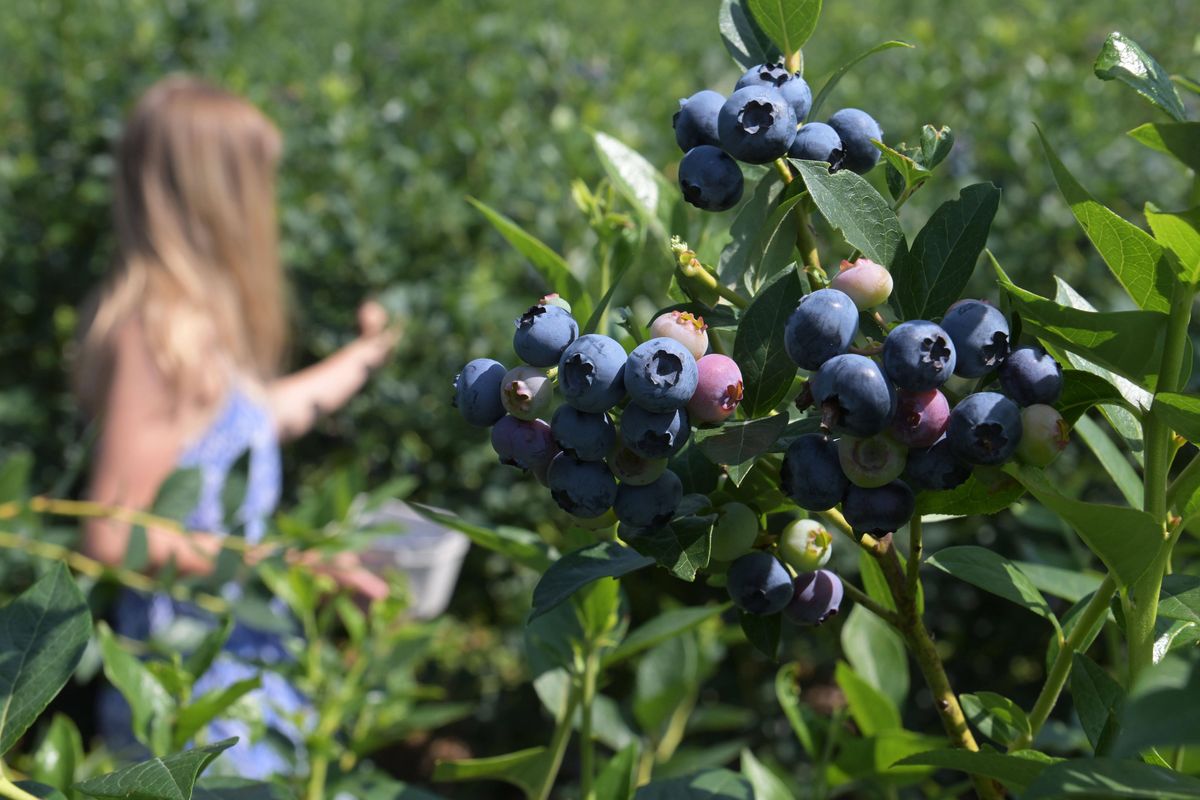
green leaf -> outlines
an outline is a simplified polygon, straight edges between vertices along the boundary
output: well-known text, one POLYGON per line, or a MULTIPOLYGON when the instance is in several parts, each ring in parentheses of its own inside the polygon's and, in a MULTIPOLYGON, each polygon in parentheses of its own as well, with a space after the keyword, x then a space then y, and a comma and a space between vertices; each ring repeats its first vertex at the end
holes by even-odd
POLYGON ((553 752, 543 745, 502 755, 486 758, 440 761, 435 766, 432 778, 433 782, 460 782, 478 780, 499 780, 517 786, 529 797, 535 796, 551 771, 557 769, 558 764, 553 752))
POLYGON ((204 746, 147 761, 79 783, 74 788, 88 796, 108 800, 189 800, 193 794, 193 788, 200 773, 222 752, 235 744, 239 739, 233 737, 204 746))
POLYGON ((637 781, 637 769, 640 752, 639 744, 633 741, 614 754, 596 775, 595 786, 595 796, 599 798, 613 798, 613 800, 628 800, 633 797, 637 781))
POLYGON ((726 423, 722 428, 697 430, 693 436, 701 451, 716 464, 729 465, 743 464, 769 451, 788 424, 788 415, 782 413, 743 422, 726 423))
POLYGON ((85 599, 64 564, 57 562, 44 576, 0 610, 0 642, 4 643, 0 657, 0 757, 12 748, 67 682, 81 658, 91 632, 91 616, 85 599))
POLYGON ((634 717, 641 727, 642 733, 652 741, 661 740, 661 736, 666 734, 670 721, 684 703, 694 703, 701 677, 701 652, 695 636, 689 634, 667 640, 647 652, 636 662, 633 704, 634 717))
POLYGON ((835 672, 835 680, 845 696, 849 711, 855 723, 864 736, 873 736, 883 731, 901 729, 902 725, 899 709, 887 696, 856 674, 846 662, 838 661, 835 672))
POLYGON ((1134 41, 1119 32, 1113 32, 1106 40, 1094 64, 1094 73, 1103 80, 1120 80, 1176 120, 1183 122, 1186 118, 1186 111, 1169 75, 1158 62, 1134 41))
POLYGON ((1048 620, 1058 630, 1058 622, 1045 599, 1032 583, 1015 564, 992 550, 976 546, 954 546, 939 551, 927 559, 927 563, 984 590, 1015 603, 1048 620))
POLYGON ((1029 735, 1031 730, 1029 721, 1024 711, 1012 701, 998 694, 990 692, 979 692, 972 694, 960 694, 960 701, 967 719, 985 736, 1004 746, 1008 746, 1020 738, 1029 735))
POLYGON ((758 294, 764 282, 769 280, 789 264, 796 261, 795 250, 796 229, 793 216, 796 206, 805 198, 801 192, 786 199, 775 208, 765 222, 760 224, 759 238, 746 254, 743 264, 732 263, 730 268, 741 268, 744 272, 741 278, 751 294, 758 294))
POLYGON ((816 114, 841 79, 852 68, 863 60, 874 54, 894 48, 907 48, 912 49, 914 46, 905 42, 893 40, 881 43, 861 53, 839 68, 828 78, 815 97, 808 116, 810 120, 819 119, 816 114))
POLYGON ((610 541, 596 543, 567 554, 552 564, 540 578, 533 592, 533 609, 529 622, 541 616, 569 598, 578 590, 596 580, 607 577, 616 578, 655 563, 653 558, 642 556, 628 547, 610 541))
POLYGON ((64 789, 74 783, 77 768, 83 763, 85 757, 81 734, 73 721, 68 717, 60 713, 56 713, 40 744, 32 755, 32 767, 29 774, 32 779, 39 782, 64 789))
POLYGON ((1144 388, 1153 390, 1156 382, 1167 318, 1164 313, 1151 311, 1092 312, 1061 305, 1019 287, 1014 284, 993 257, 992 262, 1001 285, 1009 295, 1013 309, 1020 313, 1025 331, 1127 377, 1144 388))
POLYGON ((14 784, 20 789, 31 794, 35 797, 45 800, 67 800, 66 796, 61 792, 50 786, 34 781, 18 781, 14 784))
POLYGON ((1074 603, 1095 591, 1103 580, 1098 574, 1032 562, 1017 561, 1013 564, 1042 592, 1074 603))
POLYGON ((180 710, 175 721, 173 746, 181 749, 206 725, 219 716, 242 697, 261 686, 261 677, 255 676, 205 693, 180 710))
POLYGON ((1099 374, 1085 370, 1068 368, 1063 370, 1063 390, 1059 399, 1054 405, 1069 425, 1073 425, 1089 408, 1103 404, 1128 405, 1127 401, 1111 383, 1099 374))
MULTIPOLYGON (((766 173, 757 183, 749 198, 740 207, 729 230, 731 240, 721 251, 717 271, 719 281, 730 286, 741 280, 752 267, 755 259, 763 259, 765 251, 764 242, 769 236, 768 226, 764 221, 778 211, 778 202, 786 188, 785 184, 775 179, 773 173, 766 173)), ((790 240, 785 237, 777 237, 775 248, 789 254, 793 251, 794 239, 790 240)), ((714 323, 705 315, 706 320, 712 328, 714 323)), ((778 256, 772 253, 771 260, 775 260, 778 256)))
POLYGON ((821 0, 747 0, 747 5, 755 21, 785 55, 799 51, 815 29, 821 10, 821 0))
POLYGON ((951 490, 920 492, 917 496, 916 510, 921 516, 937 514, 959 516, 996 514, 1007 509, 1024 494, 1025 490, 1017 481, 1002 475, 996 480, 985 480, 976 472, 963 484, 951 490))
POLYGON ((556 554, 535 532, 507 526, 491 528, 470 523, 457 517, 419 504, 409 504, 431 520, 460 531, 468 536, 474 544, 502 555, 528 568, 540 573, 549 568, 556 554))
POLYGON ((945 202, 937 209, 917 236, 910 251, 892 270, 895 287, 892 296, 892 304, 904 319, 930 319, 941 316, 949 305, 961 295, 974 271, 977 260, 985 245, 992 220, 999 206, 1000 190, 990 183, 973 184, 961 190, 958 199, 945 202))
POLYGON ((741 774, 752 786, 754 800, 793 800, 793 796, 783 781, 757 759, 749 749, 743 749, 741 753, 741 774))
POLYGON ((1121 715, 1117 746, 1113 749, 1115 755, 1134 757, 1151 747, 1164 751, 1171 748, 1200 744, 1200 720, 1195 714, 1183 712, 1195 708, 1200 698, 1200 672, 1194 650, 1182 658, 1155 652, 1157 663, 1140 673, 1124 704, 1121 715))
POLYGON ((871 140, 880 151, 889 166, 888 181, 889 190, 893 197, 898 198, 904 191, 913 192, 928 180, 933 173, 918 163, 911 157, 877 140, 871 140))
POLYGON ((1102 743, 1109 741, 1117 729, 1117 722, 1124 696, 1124 690, 1108 673, 1083 653, 1077 651, 1073 656, 1073 664, 1070 676, 1070 690, 1081 725, 1094 750, 1099 751, 1102 743))
POLYGON ((1106 758, 1080 758, 1060 762, 1047 767, 1029 786, 1022 800, 1040 800, 1044 798, 1074 798, 1134 800, 1140 798, 1148 800, 1196 800, 1200 795, 1200 780, 1171 770, 1137 761, 1106 758))
POLYGON ((175 709, 175 703, 167 690, 152 673, 143 662, 122 648, 106 623, 100 622, 96 627, 106 677, 119 690, 131 707, 133 732, 138 739, 152 749, 165 750, 167 743, 161 740, 161 731, 165 729, 165 722, 175 709))
POLYGON ((748 641, 760 652, 773 661, 778 661, 779 647, 782 629, 782 613, 765 616, 741 612, 739 616, 740 625, 748 641))
POLYGON ((903 639, 889 624, 857 604, 851 610, 841 630, 841 641, 844 654, 858 676, 885 695, 898 707, 906 699, 909 688, 909 670, 907 656, 903 639))
POLYGON ((151 512, 158 516, 181 522, 195 509, 199 501, 203 480, 202 472, 197 468, 187 468, 174 471, 168 476, 159 489, 151 508, 151 512))
POLYGON ((695 580, 696 573, 708 565, 710 556, 712 528, 717 516, 713 515, 685 517, 674 520, 666 526, 638 533, 629 543, 636 551, 652 558, 661 566, 680 579, 691 582, 695 580))
POLYGON ((895 766, 897 762, 908 756, 927 751, 941 743, 945 740, 905 730, 888 730, 871 737, 862 738, 843 736, 838 739, 838 749, 834 758, 835 776, 838 772, 871 784, 898 785, 915 783, 928 776, 933 771, 927 768, 914 766, 895 766))
POLYGON ((804 708, 800 699, 800 685, 799 674, 801 667, 800 662, 790 662, 780 667, 776 674, 775 683, 776 698, 787 718, 797 739, 810 759, 817 759, 817 750, 813 735, 804 717, 804 708))
POLYGON ((1176 275, 1185 284, 1193 285, 1200 281, 1200 205, 1181 212, 1161 212, 1151 204, 1147 203, 1144 212, 1155 238, 1176 257, 1176 275))
POLYGON ((922 127, 921 146, 921 162, 925 168, 932 170, 948 156, 952 149, 955 137, 952 130, 946 125, 939 128, 927 124, 922 127))
POLYGON ((812 161, 794 161, 795 165, 817 207, 831 226, 840 230, 846 241, 876 263, 892 268, 904 257, 907 245, 898 218, 888 202, 862 177, 848 170, 841 170, 831 174, 827 163, 812 161))
POLYGON ((1164 575, 1160 597, 1158 613, 1162 616, 1174 619, 1200 623, 1200 576, 1181 574, 1164 575))
MULTIPOLYGON (((1048 766, 1049 756, 1045 760, 1018 755, 1009 755, 984 751, 974 752, 958 748, 928 751, 899 760, 898 765, 926 765, 980 775, 998 780, 1018 791, 1024 791, 1048 766)), ((1030 751, 1019 751, 1026 754, 1030 751)))
POLYGON ((606 669, 629 659, 669 638, 677 636, 702 624, 708 620, 718 616, 730 607, 729 603, 694 607, 684 607, 663 612, 634 630, 613 650, 604 657, 603 665, 606 669))
POLYGON ((669 223, 672 208, 677 204, 679 190, 666 180, 657 168, 636 151, 615 138, 602 132, 594 132, 593 137, 594 144, 602 165, 613 184, 624 198, 637 210, 642 218, 659 237, 665 238, 665 224, 669 223))
POLYGON ((797 369, 794 361, 787 355, 784 343, 785 321, 795 309, 803 292, 800 280, 795 268, 783 271, 769 284, 761 290, 743 314, 734 344, 732 357, 741 370, 744 390, 742 408, 747 417, 762 416, 779 404, 790 388, 797 369))
POLYGON ((1098 202, 1071 175, 1039 128, 1038 134, 1057 183, 1073 214, 1111 271, 1139 307, 1151 311, 1168 311, 1174 282, 1173 270, 1161 246, 1147 233, 1098 202))
POLYGON ((234 628, 234 618, 227 615, 221 619, 220 623, 206 633, 194 650, 184 658, 183 663, 184 668, 193 678, 198 678, 206 672, 223 648, 234 628))
POLYGON ((1149 566, 1156 556, 1163 539, 1161 527, 1149 513, 1131 508, 1085 502, 1065 497, 1054 490, 1042 470, 1033 467, 1009 465, 1004 470, 1018 479, 1036 499, 1070 525, 1113 574, 1119 586, 1123 588, 1133 583, 1149 566))
POLYGON ((722 0, 719 12, 719 29, 722 42, 734 60, 742 70, 747 70, 756 65, 766 63, 774 63, 781 58, 781 54, 767 35, 754 20, 747 7, 747 0, 722 0))
POLYGON ((639 800, 756 800, 753 788, 746 779, 736 773, 723 769, 709 769, 698 773, 664 780, 657 780, 638 789, 635 797, 639 800))
MULTIPOLYGON (((208 777, 198 781, 193 792, 193 800, 289 800, 285 790, 272 784, 231 777, 208 777)), ((400 793, 392 792, 385 795, 368 791, 356 794, 356 800, 438 800, 437 796, 421 793, 409 793, 403 790, 403 784, 396 784, 401 787, 400 793)))
POLYGON ((1186 166, 1196 171, 1200 171, 1200 122, 1177 122, 1175 123, 1146 123, 1128 132, 1128 135, 1147 147, 1172 156, 1186 166))
POLYGON ((1195 396, 1171 393, 1157 393, 1154 399, 1152 408, 1153 412, 1159 415, 1178 433, 1194 443, 1200 443, 1200 398, 1195 396))
POLYGON ((1143 488, 1142 481, 1124 453, 1108 436, 1100 426, 1085 414, 1076 421, 1073 431, 1092 451, 1131 507, 1140 509, 1143 504, 1143 488))

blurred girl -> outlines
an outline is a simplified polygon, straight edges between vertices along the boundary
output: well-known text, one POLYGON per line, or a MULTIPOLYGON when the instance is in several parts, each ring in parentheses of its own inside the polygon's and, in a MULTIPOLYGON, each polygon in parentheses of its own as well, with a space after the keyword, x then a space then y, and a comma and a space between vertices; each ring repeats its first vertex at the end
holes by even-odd
MULTIPOLYGON (((256 107, 236 96, 190 77, 170 77, 151 87, 135 107, 118 148, 114 190, 119 254, 93 305, 77 369, 79 395, 100 426, 89 495, 102 504, 138 509, 150 506, 166 477, 178 468, 199 468, 203 491, 186 521, 189 533, 147 529, 148 573, 168 566, 185 576, 210 574, 228 530, 240 526, 252 545, 260 540, 280 494, 279 440, 305 433, 319 415, 342 406, 387 358, 397 338, 381 308, 369 303, 359 310, 361 336, 324 361, 290 375, 280 375, 289 337, 285 284, 278 255, 274 181, 282 144, 279 131, 256 107), (231 468, 248 452, 248 482, 236 519, 224 519, 221 492, 231 468)), ((280 637, 239 624, 219 659, 196 687, 197 695, 259 673, 254 665, 286 658, 280 637)), ((180 621, 211 628, 213 621, 194 606, 126 590, 119 601, 114 622, 120 634, 144 640, 180 621)), ((267 670, 256 696, 266 723, 300 744, 295 717, 303 714, 303 699, 275 673, 267 670)), ((245 776, 260 778, 288 768, 265 743, 248 744, 244 723, 223 722, 209 736, 241 735, 243 740, 223 758, 245 776)), ((111 519, 96 519, 85 528, 84 552, 111 566, 123 563, 130 540, 130 525, 111 519)), ((334 564, 311 564, 366 598, 382 597, 387 585, 346 553, 334 564)), ((102 700, 101 727, 111 745, 130 741, 129 709, 111 690, 102 700)), ((245 560, 253 562, 266 553, 252 546, 245 560)))

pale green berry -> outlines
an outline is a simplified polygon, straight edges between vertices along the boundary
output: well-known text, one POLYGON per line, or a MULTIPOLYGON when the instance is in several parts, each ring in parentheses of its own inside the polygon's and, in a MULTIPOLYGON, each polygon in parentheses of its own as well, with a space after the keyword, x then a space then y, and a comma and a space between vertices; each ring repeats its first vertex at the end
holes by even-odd
POLYGON ((819 569, 829 561, 832 551, 832 535, 819 521, 812 519, 800 519, 789 524, 780 537, 778 545, 780 555, 786 563, 798 572, 809 572, 819 569))
POLYGON ((726 504, 719 509, 719 516, 712 535, 711 558, 716 561, 731 561, 750 550, 758 537, 760 530, 758 515, 750 508, 742 503, 732 502, 726 504))

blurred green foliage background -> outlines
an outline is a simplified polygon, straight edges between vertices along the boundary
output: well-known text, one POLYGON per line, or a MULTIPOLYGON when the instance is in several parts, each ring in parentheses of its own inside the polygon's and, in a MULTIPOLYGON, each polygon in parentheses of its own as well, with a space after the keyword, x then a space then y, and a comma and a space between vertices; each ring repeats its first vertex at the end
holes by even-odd
MULTIPOLYGON (((68 390, 68 361, 79 305, 112 259, 114 242, 109 217, 110 154, 124 115, 144 88, 170 71, 194 72, 250 97, 278 123, 287 139, 279 195, 286 261, 294 292, 297 365, 325 355, 353 335, 355 306, 365 295, 382 294, 408 318, 407 336, 393 362, 362 395, 285 453, 292 497, 348 465, 378 481, 403 473, 419 478, 414 498, 473 517, 551 530, 558 516, 541 486, 496 463, 484 432, 467 428, 449 406, 452 376, 469 358, 510 354, 511 321, 534 298, 550 289, 464 200, 474 195, 524 225, 575 263, 586 262, 595 239, 570 196, 570 180, 601 181, 589 130, 613 133, 672 175, 679 156, 669 125, 678 99, 708 86, 726 92, 738 75, 716 35, 717 0, 691 0, 567 2, 547 0, 445 0, 441 2, 206 0, 49 0, 10 4, 0 18, 0 244, 0 452, 27 447, 37 456, 39 488, 61 494, 79 491, 90 433, 68 390)), ((1154 113, 1135 96, 1092 77, 1091 62, 1108 32, 1122 29, 1173 70, 1194 74, 1200 48, 1193 0, 993 3, 982 0, 913 0, 902 7, 882 0, 829 0, 806 52, 806 75, 814 86, 853 55, 888 38, 917 45, 873 57, 843 79, 827 108, 861 106, 880 120, 891 143, 915 137, 924 123, 952 126, 958 138, 947 170, 904 208, 905 225, 914 233, 935 206, 971 182, 991 180, 1005 192, 989 244, 1018 283, 1049 295, 1056 274, 1102 305, 1121 302, 1099 287, 1113 285, 1059 196, 1036 140, 1035 121, 1092 193, 1132 220, 1150 197, 1165 206, 1181 205, 1185 185, 1168 163, 1121 135, 1154 113)), ((930 625, 965 657, 951 666, 965 691, 983 685, 1023 702, 1040 673, 1041 640, 1022 650, 1024 613, 948 580, 940 595, 954 613, 935 612, 930 625)), ((530 579, 485 554, 472 553, 454 610, 463 617, 499 627, 480 649, 508 640, 525 611, 530 579)), ((1050 546, 1068 564, 1072 555, 1058 527, 1026 508, 1021 515, 930 532, 985 544, 1021 556, 1050 546)), ((649 292, 665 303, 670 263, 646 256, 629 291, 649 292)), ((836 636, 796 645, 818 663, 836 648, 836 636)), ((743 687, 771 675, 766 663, 739 667, 743 687)), ((671 583, 670 591, 684 600, 713 591, 671 583)), ((974 293, 994 297, 990 276, 980 269, 974 293)), ((770 707, 768 696, 740 699, 770 707)), ((513 702, 536 703, 528 690, 513 702)), ((932 580, 931 602, 944 582, 932 580)))

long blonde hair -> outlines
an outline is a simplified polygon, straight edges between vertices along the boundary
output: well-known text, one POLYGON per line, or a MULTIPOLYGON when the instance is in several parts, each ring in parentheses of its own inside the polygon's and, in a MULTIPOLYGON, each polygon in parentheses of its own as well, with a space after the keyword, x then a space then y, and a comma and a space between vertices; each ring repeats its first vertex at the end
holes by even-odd
POLYGON ((127 321, 140 321, 152 357, 177 399, 200 399, 226 383, 229 375, 214 375, 220 362, 263 382, 278 373, 285 353, 288 330, 284 279, 279 261, 274 179, 283 141, 276 126, 254 106, 240 97, 193 78, 174 75, 155 83, 136 104, 118 147, 113 200, 120 249, 112 271, 98 293, 82 345, 76 378, 80 397, 92 413, 101 413, 113 367, 113 336, 127 321))

